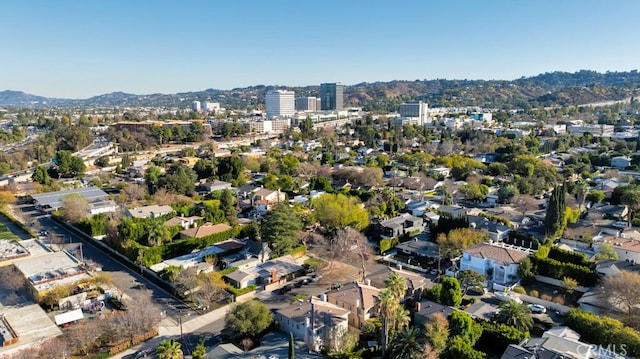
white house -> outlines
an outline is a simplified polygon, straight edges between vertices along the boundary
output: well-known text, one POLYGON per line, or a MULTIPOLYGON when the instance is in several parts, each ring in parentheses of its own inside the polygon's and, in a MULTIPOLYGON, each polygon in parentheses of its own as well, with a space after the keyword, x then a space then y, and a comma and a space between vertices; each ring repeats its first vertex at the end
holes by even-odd
POLYGON ((611 166, 620 169, 624 169, 630 166, 631 164, 631 158, 627 156, 619 156, 611 158, 610 162, 611 166))
POLYGON ((534 251, 501 243, 481 243, 464 250, 460 263, 460 270, 471 270, 484 276, 494 283, 501 284, 515 283, 518 279, 518 267, 520 262, 534 251))
POLYGON ((303 340, 311 351, 319 351, 324 343, 330 342, 330 337, 342 335, 348 331, 348 319, 350 311, 325 301, 311 298, 309 301, 298 302, 281 309, 276 313, 275 317, 280 326, 280 330, 286 333, 292 333, 294 337, 303 340))
POLYGON ((114 200, 101 200, 88 204, 88 211, 92 216, 97 214, 104 213, 111 213, 116 212, 118 207, 114 200))
POLYGON ((148 205, 150 206, 137 207, 129 209, 125 212, 125 216, 137 218, 156 218, 172 213, 173 211, 172 207, 168 205, 162 205, 164 206, 156 205, 148 205))

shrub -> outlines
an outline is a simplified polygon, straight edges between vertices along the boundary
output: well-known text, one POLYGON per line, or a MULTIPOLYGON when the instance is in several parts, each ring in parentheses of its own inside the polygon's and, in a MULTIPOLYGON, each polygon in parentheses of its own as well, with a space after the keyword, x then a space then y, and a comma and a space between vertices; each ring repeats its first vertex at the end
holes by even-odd
POLYGON ((552 300, 555 304, 556 303, 563 305, 565 304, 565 300, 563 296, 559 295, 555 296, 552 300))
POLYGON ((233 297, 237 297, 253 291, 257 290, 257 285, 254 284, 244 288, 240 289, 238 289, 230 285, 227 286, 226 289, 229 292, 235 296, 233 297))
POLYGON ((557 261, 565 263, 571 263, 580 266, 590 267, 595 263, 588 259, 586 255, 582 253, 578 252, 571 251, 559 248, 554 246, 550 248, 548 258, 557 260, 557 261))
POLYGON ((548 301, 552 301, 552 296, 548 294, 541 294, 540 297, 540 299, 548 301))
POLYGON ((516 293, 523 294, 527 294, 525 289, 521 286, 517 286, 513 288, 512 291, 516 293))
POLYGON ((391 239, 384 239, 380 241, 379 246, 380 249, 380 253, 384 253, 389 250, 395 247, 399 242, 398 238, 395 237, 391 239))
POLYGON ((530 296, 535 297, 539 297, 540 295, 538 291, 536 290, 531 290, 529 293, 530 296))
POLYGON ((529 337, 529 332, 521 331, 514 327, 500 323, 494 323, 480 319, 476 319, 476 322, 480 324, 483 329, 481 337, 476 344, 475 348, 483 352, 489 352, 501 355, 510 344, 518 344, 529 337))
POLYGON ((635 357, 640 356, 640 334, 631 328, 626 326, 620 321, 607 317, 603 317, 577 309, 572 309, 564 319, 564 323, 572 329, 579 333, 582 341, 606 347, 625 348, 628 356, 635 357))

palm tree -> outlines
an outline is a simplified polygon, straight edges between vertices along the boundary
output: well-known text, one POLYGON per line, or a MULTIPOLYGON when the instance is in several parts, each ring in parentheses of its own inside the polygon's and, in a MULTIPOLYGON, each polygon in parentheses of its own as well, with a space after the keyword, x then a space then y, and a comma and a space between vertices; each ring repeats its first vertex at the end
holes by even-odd
POLYGON ((636 188, 631 188, 631 187, 625 190, 621 197, 621 202, 629 207, 628 216, 628 225, 631 226, 631 222, 633 217, 633 213, 640 209, 640 190, 636 188))
POLYGON ((406 283, 406 279, 400 276, 397 272, 393 272, 384 282, 385 288, 389 288, 393 294, 397 299, 402 300, 406 293, 407 287, 406 283))
POLYGON ((422 353, 424 348, 423 344, 420 340, 421 334, 419 329, 415 327, 409 327, 411 328, 406 328, 398 334, 398 336, 394 338, 393 342, 390 348, 390 353, 389 358, 394 359, 418 359, 422 353))
POLYGON ((168 339, 170 340, 165 340, 158 345, 157 350, 160 359, 183 359, 183 354, 180 343, 172 339, 168 339))
POLYGON ((379 302, 379 308, 382 321, 382 356, 384 357, 389 339, 390 326, 392 325, 393 318, 398 306, 398 303, 394 294, 389 288, 385 288, 379 292, 378 298, 379 302))
POLYGON ((150 227, 147 236, 147 244, 150 246, 160 246, 165 242, 171 239, 170 233, 167 227, 164 226, 164 224, 159 222, 150 227))
POLYGON ((533 320, 531 314, 531 310, 524 304, 511 300, 501 303, 496 317, 496 321, 502 323, 512 326, 522 331, 528 331, 533 325, 533 320))

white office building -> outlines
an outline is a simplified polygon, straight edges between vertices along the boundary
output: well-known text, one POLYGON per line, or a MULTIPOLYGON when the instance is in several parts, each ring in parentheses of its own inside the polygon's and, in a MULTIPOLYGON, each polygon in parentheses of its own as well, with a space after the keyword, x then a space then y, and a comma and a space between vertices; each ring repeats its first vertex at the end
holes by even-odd
POLYGON ((428 114, 428 104, 421 101, 417 102, 408 102, 401 104, 399 109, 400 119, 400 123, 423 125, 427 122, 428 114))
POLYGON ((281 90, 269 90, 266 94, 266 115, 268 120, 275 116, 288 117, 292 117, 295 112, 295 94, 293 91, 281 90))
POLYGON ((201 111, 201 105, 200 101, 193 101, 191 104, 191 108, 192 110, 197 112, 201 111))
POLYGON ((209 102, 205 102, 203 103, 202 104, 202 110, 206 112, 212 112, 216 113, 221 110, 220 103, 209 102))

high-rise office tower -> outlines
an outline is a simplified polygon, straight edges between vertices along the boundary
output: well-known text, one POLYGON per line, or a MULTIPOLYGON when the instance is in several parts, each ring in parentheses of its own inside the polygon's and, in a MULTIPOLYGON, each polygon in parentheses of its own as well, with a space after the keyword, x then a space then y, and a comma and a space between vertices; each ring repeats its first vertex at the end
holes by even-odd
POLYGON ((314 112, 320 109, 317 107, 318 99, 319 98, 313 97, 299 97, 297 98, 296 99, 296 110, 299 111, 307 111, 314 112))
POLYGON ((324 83, 320 85, 321 110, 342 110, 344 106, 343 96, 344 86, 340 83, 324 83))
POLYGON ((266 94, 265 102, 266 104, 266 114, 268 120, 275 116, 292 117, 295 112, 295 94, 293 91, 281 90, 269 90, 266 94))

